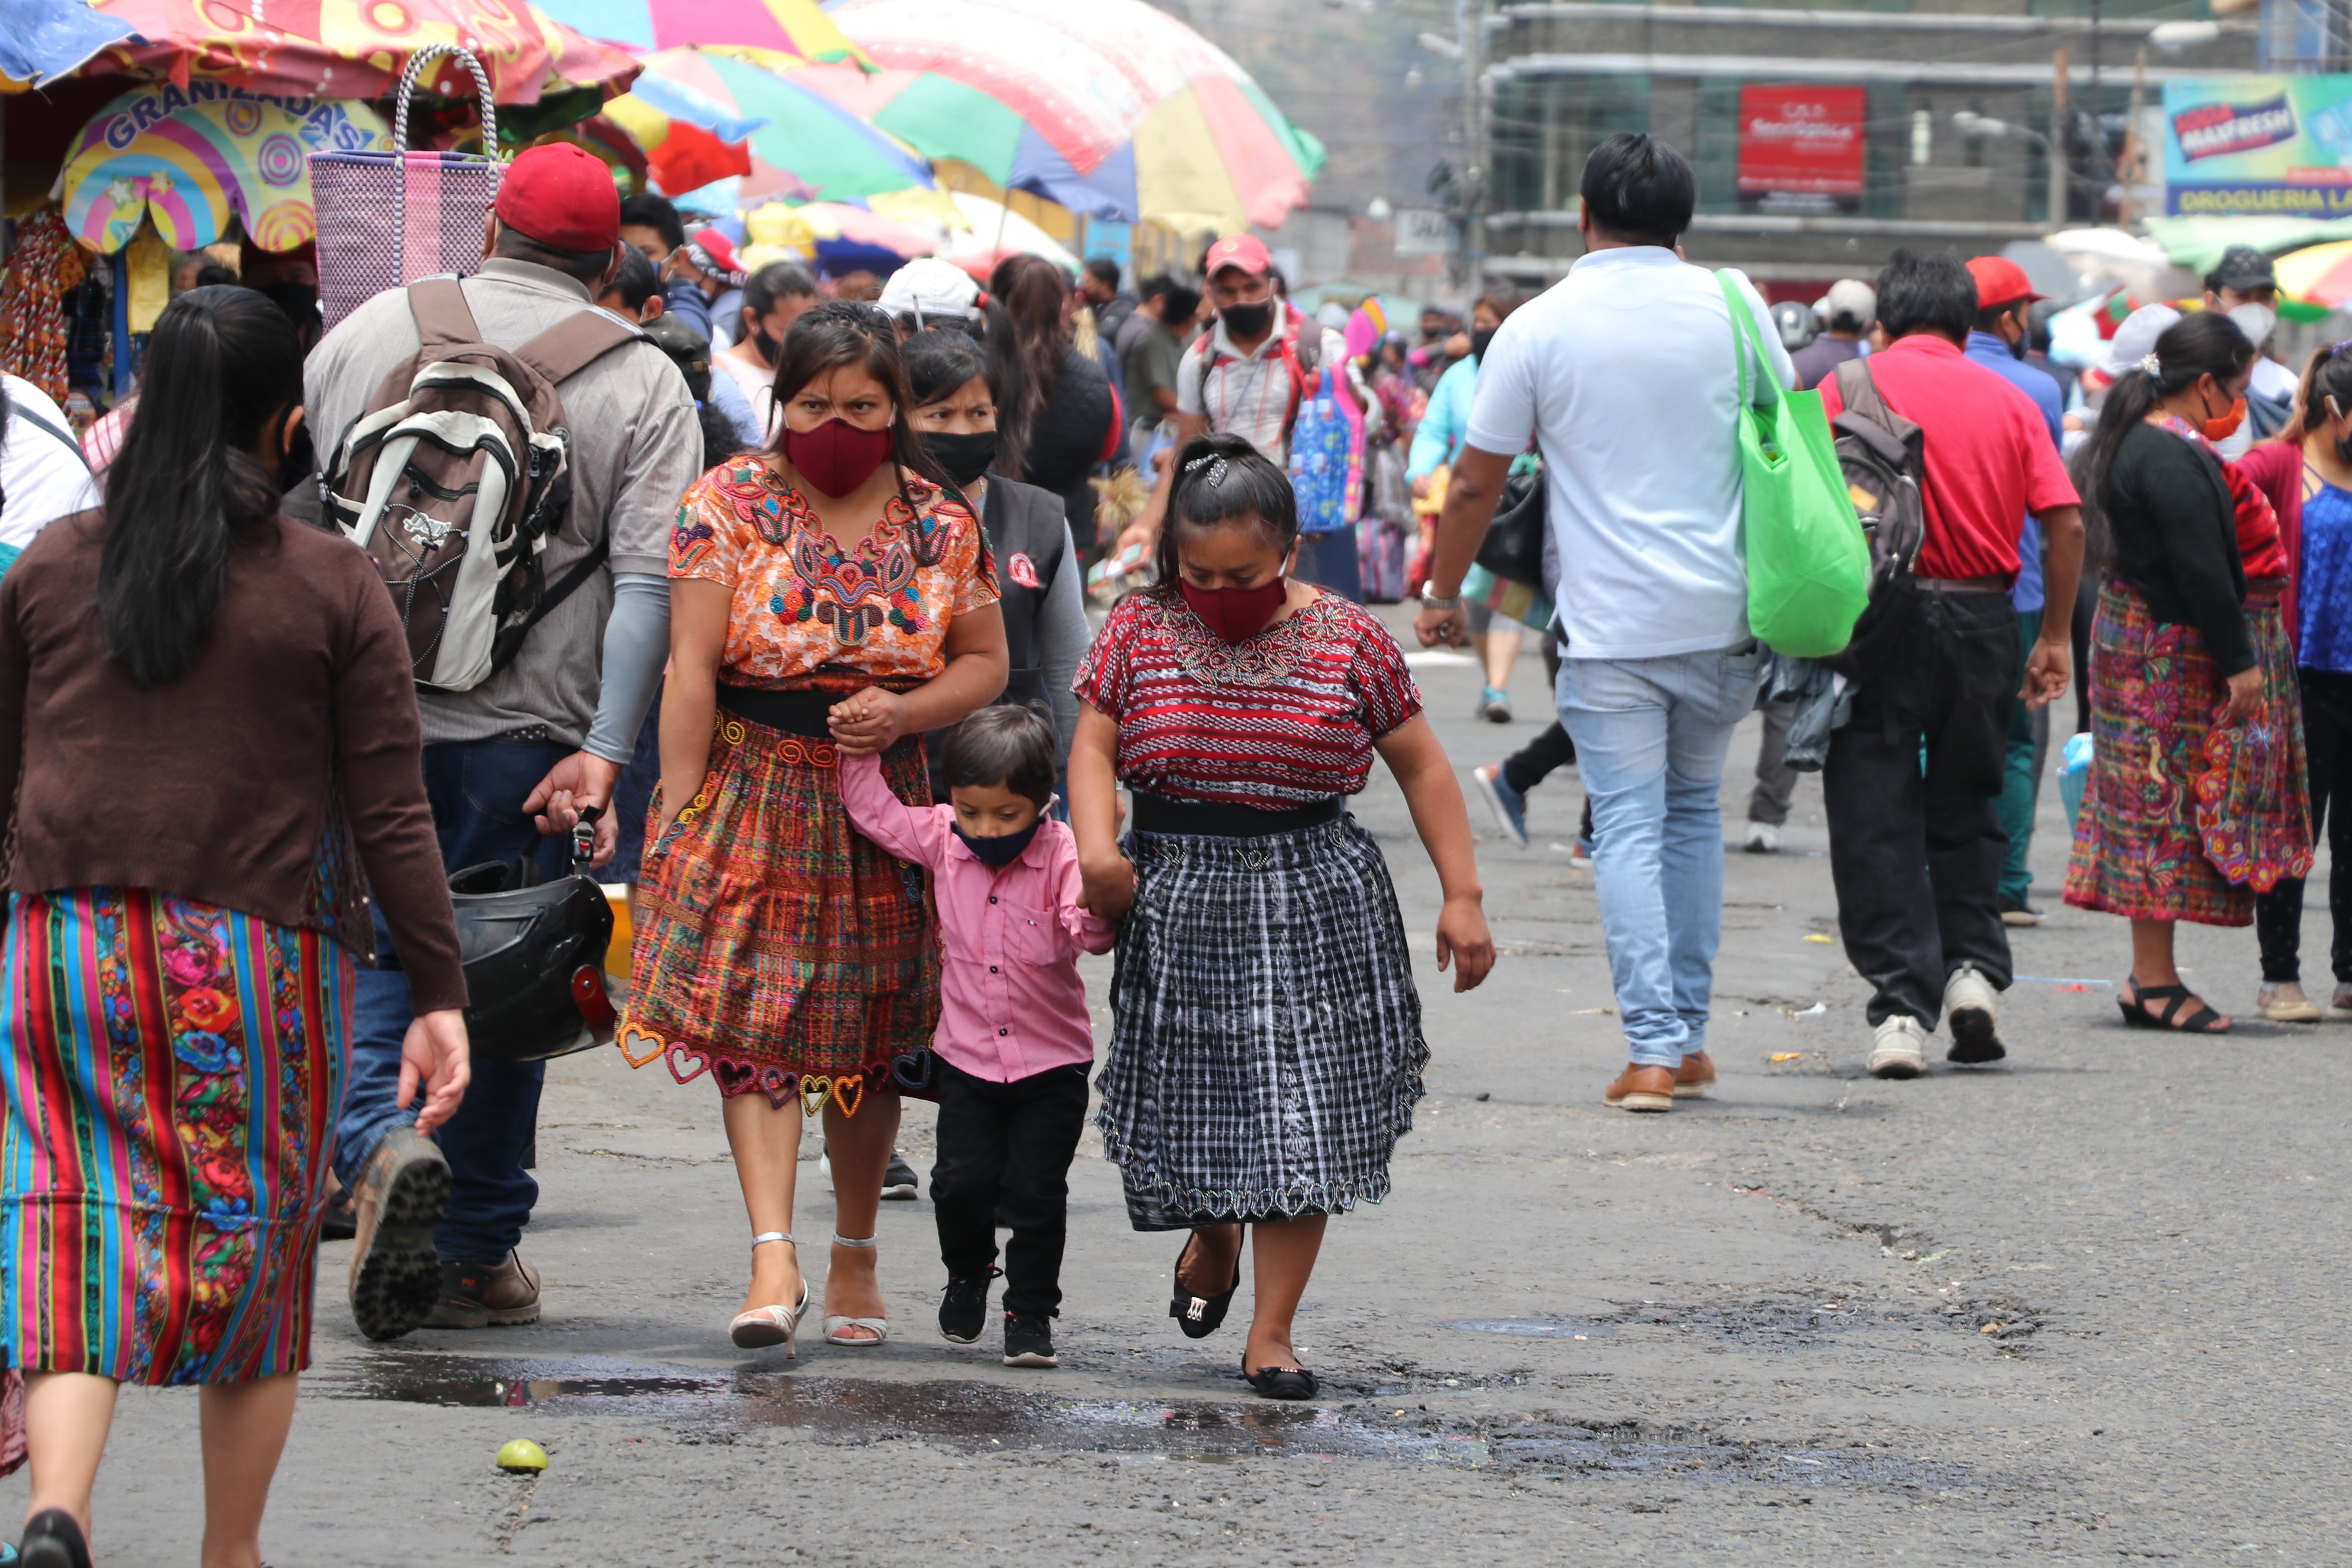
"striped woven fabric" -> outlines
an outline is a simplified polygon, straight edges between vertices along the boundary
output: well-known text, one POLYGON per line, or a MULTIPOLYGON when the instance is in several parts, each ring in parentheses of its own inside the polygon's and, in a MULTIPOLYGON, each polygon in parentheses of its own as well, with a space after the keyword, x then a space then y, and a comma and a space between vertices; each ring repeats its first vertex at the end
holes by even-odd
POLYGON ((5 937, 0 1074, 7 1108, 0 1136, 0 1327, 17 1367, 84 1372, 143 1384, 235 1384, 308 1365, 317 1231, 347 1054, 353 964, 341 944, 316 930, 280 926, 203 902, 138 889, 89 889, 13 898, 5 937))

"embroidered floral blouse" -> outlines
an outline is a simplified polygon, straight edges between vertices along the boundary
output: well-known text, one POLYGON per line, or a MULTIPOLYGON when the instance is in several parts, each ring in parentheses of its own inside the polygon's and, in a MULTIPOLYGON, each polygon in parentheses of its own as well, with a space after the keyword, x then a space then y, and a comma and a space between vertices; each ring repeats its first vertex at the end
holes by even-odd
POLYGON ((719 582, 732 592, 719 677, 729 684, 773 689, 804 685, 823 668, 853 669, 880 679, 929 679, 945 668, 944 638, 951 620, 998 602, 999 590, 982 530, 968 507, 911 474, 905 479, 908 503, 893 495, 870 539, 843 542, 829 533, 799 493, 757 456, 732 459, 708 472, 684 497, 669 549, 669 576, 719 582))
POLYGON ((1381 623, 1362 608, 1328 594, 1238 645, 1225 645, 1171 589, 1160 587, 1129 594, 1114 607, 1073 683, 1077 696, 1117 722, 1116 774, 1129 786, 1177 799, 1280 810, 1364 789, 1378 741, 1422 712, 1422 700, 1398 646, 1381 623))

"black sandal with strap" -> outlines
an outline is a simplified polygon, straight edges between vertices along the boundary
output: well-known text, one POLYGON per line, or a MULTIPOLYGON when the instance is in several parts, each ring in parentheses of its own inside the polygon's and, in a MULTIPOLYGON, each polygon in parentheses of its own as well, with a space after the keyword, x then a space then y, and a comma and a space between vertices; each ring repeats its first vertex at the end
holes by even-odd
POLYGON ((1245 1351, 1242 1358, 1243 1375, 1260 1396, 1276 1400, 1296 1401, 1314 1398, 1319 1391, 1319 1384, 1311 1371, 1299 1367, 1268 1366, 1251 1371, 1245 1351))
POLYGON ((2209 1005, 2200 1005, 2195 1013, 2184 1018, 2178 1017, 2180 1008, 2194 996, 2185 984, 2145 988, 2131 981, 2132 994, 2128 997, 2118 996, 2117 1004, 2127 1027, 2158 1028, 2195 1035, 2219 1035, 2228 1033, 2231 1026, 2209 1005), (2160 1012, 2151 1011, 2146 1005, 2152 1000, 2167 1004, 2160 1012))
POLYGON ((1240 1257, 1236 1255, 1233 1281, 1223 1292, 1214 1297, 1201 1297, 1191 1290, 1182 1281, 1182 1263, 1198 1236, 1194 1233, 1181 1250, 1174 1272, 1173 1292, 1168 1316, 1178 1321, 1181 1331, 1189 1338, 1202 1339, 1214 1332, 1224 1321, 1241 1279, 1240 1257))

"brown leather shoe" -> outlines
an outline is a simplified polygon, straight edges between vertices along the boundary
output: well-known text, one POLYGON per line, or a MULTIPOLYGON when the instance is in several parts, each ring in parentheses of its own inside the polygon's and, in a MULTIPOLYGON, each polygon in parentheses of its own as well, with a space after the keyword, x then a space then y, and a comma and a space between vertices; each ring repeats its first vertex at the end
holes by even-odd
POLYGON ((1675 1070, 1663 1067, 1633 1064, 1605 1090, 1604 1102, 1610 1106, 1631 1111, 1670 1111, 1676 1082, 1675 1070))
POLYGON ((423 1323, 434 1308, 440 1276, 433 1230, 445 1210, 451 1172, 439 1148, 407 1124, 387 1131, 362 1173, 354 1192, 354 1248, 347 1289, 356 1327, 372 1341, 397 1339, 423 1323))
POLYGON ((511 1249, 506 1257, 493 1263, 445 1261, 441 1266, 440 1299, 424 1327, 441 1329, 475 1330, 496 1326, 521 1326, 538 1322, 541 1313, 539 1275, 511 1249))
POLYGON ((1717 1082, 1717 1071, 1708 1055, 1703 1050, 1684 1057, 1675 1078, 1674 1094, 1675 1098, 1701 1098, 1717 1082))

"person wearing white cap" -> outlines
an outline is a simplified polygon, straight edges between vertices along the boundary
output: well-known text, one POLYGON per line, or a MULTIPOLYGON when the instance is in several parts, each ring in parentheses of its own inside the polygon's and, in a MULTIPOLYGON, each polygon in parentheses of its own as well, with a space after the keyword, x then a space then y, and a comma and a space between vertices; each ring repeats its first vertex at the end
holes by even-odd
POLYGON ((887 279, 878 302, 882 309, 898 321, 902 332, 914 331, 943 320, 971 321, 981 317, 986 300, 978 282, 960 267, 937 258, 921 258, 906 263, 887 279))
POLYGON ((1849 278, 1832 285, 1820 310, 1825 324, 1824 332, 1790 356, 1801 389, 1811 389, 1833 374, 1839 364, 1867 353, 1865 338, 1877 312, 1875 292, 1868 283, 1849 278))

